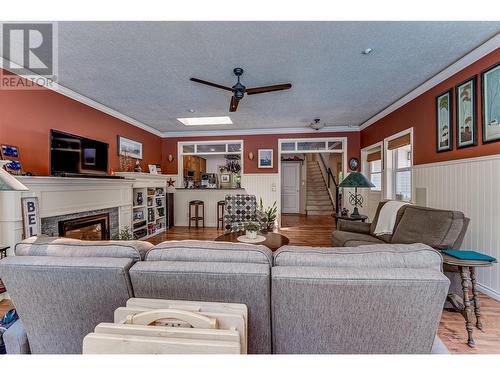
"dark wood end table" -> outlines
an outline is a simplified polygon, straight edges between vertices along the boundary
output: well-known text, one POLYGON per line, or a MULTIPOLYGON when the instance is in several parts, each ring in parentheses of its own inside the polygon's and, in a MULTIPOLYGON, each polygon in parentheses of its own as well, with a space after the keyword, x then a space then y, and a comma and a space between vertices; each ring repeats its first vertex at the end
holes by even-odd
POLYGON ((481 320, 481 316, 479 298, 477 287, 476 267, 488 267, 497 261, 471 260, 465 260, 456 258, 446 254, 442 254, 443 258, 444 271, 459 272, 461 277, 461 281, 463 293, 463 297, 453 294, 448 294, 447 299, 456 311, 460 312, 466 321, 466 328, 468 335, 468 347, 475 347, 475 342, 473 338, 473 326, 472 322, 474 313, 476 320, 476 328, 483 331, 483 326, 481 320), (472 293, 472 299, 469 292, 470 286, 472 293))
POLYGON ((354 221, 358 221, 365 222, 368 218, 368 216, 364 215, 354 216, 354 217, 347 215, 342 215, 338 216, 335 214, 331 215, 335 217, 335 223, 337 223, 341 218, 341 220, 354 221))
MULTIPOLYGON (((285 236, 278 233, 270 232, 266 233, 259 233, 259 235, 264 236, 266 240, 256 243, 252 244, 259 245, 263 245, 267 247, 274 252, 282 246, 289 244, 289 239, 285 236)), ((237 240, 237 238, 245 234, 245 232, 234 232, 232 233, 225 234, 216 238, 215 241, 231 242, 236 243, 244 243, 237 240)))

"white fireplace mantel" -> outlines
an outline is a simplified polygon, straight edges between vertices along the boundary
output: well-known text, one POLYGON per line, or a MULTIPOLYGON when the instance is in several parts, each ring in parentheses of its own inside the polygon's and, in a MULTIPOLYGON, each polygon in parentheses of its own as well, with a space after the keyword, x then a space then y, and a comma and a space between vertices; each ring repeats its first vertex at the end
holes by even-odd
POLYGON ((0 191, 0 244, 10 246, 9 255, 13 255, 13 246, 23 238, 23 228, 21 202, 21 197, 38 197, 41 218, 72 214, 82 212, 118 207, 119 211, 119 226, 121 230, 126 226, 131 227, 132 221, 132 188, 136 180, 132 179, 79 178, 59 177, 33 177, 24 176, 17 179, 30 189, 22 192, 12 191, 0 191))

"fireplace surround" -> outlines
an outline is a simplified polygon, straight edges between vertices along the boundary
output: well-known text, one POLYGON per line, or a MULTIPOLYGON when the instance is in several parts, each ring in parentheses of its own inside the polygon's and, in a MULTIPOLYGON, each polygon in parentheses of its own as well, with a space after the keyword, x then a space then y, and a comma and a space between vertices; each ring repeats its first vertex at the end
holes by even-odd
POLYGON ((82 240, 110 240, 109 219, 109 212, 100 214, 64 220, 58 222, 59 236, 62 237, 72 238, 82 240))

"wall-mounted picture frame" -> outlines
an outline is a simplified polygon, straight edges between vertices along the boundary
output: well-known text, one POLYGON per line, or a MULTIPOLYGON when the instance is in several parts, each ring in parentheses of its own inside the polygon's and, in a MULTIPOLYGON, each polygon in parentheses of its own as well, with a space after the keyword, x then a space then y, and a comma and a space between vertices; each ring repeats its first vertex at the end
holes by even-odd
POLYGON ((453 146, 453 107, 452 96, 453 90, 450 89, 436 97, 436 152, 443 152, 452 150, 453 146))
POLYGON ((132 140, 128 138, 122 136, 118 136, 118 155, 129 157, 136 159, 143 160, 143 144, 140 142, 132 140))
POLYGON ((273 168, 273 158, 274 150, 272 149, 259 149, 258 152, 258 168, 273 168))
POLYGON ((6 145, 2 144, 0 148, 0 154, 1 158, 5 160, 10 159, 18 159, 19 157, 19 148, 16 146, 10 145, 6 145))
POLYGON ((482 138, 483 144, 500 140, 500 62, 499 62, 483 71, 481 74, 482 108, 482 138))
POLYGON ((477 80, 475 75, 467 80, 459 84, 455 88, 456 114, 456 145, 457 149, 477 145, 477 80))

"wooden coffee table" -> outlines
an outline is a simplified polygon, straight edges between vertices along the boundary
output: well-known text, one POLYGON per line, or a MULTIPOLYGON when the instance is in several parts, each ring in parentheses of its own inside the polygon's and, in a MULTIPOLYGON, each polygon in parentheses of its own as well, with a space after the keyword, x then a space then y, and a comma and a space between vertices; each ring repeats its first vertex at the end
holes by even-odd
MULTIPOLYGON (((285 236, 278 233, 270 232, 266 233, 258 233, 266 239, 264 241, 252 244, 263 245, 267 247, 274 252, 282 246, 289 244, 289 239, 285 236)), ((238 237, 244 235, 244 232, 234 232, 232 233, 225 234, 216 238, 215 241, 231 242, 236 243, 244 243, 237 240, 238 237)))

